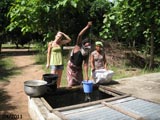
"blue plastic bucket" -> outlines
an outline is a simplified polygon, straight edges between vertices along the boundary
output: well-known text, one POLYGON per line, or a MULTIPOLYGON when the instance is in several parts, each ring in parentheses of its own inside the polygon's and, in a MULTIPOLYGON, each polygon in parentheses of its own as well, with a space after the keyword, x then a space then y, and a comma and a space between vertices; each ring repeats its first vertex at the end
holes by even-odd
POLYGON ((91 93, 93 90, 93 82, 89 80, 87 80, 89 81, 85 80, 83 81, 82 81, 84 93, 91 93))

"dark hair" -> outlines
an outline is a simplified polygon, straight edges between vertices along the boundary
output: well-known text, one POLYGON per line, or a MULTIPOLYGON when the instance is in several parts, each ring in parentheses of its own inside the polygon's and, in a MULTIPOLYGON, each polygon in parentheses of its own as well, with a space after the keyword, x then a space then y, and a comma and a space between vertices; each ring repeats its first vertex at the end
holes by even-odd
POLYGON ((88 38, 84 38, 86 39, 82 40, 82 45, 86 44, 84 43, 89 43, 90 42, 88 38))

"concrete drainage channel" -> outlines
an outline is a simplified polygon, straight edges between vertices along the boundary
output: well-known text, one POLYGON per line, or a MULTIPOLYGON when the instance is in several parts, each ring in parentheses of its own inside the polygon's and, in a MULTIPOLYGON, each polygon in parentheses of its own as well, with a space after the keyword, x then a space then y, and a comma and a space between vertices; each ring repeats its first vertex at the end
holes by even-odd
POLYGON ((108 119, 109 120, 117 120, 121 119, 134 120, 151 120, 160 119, 160 106, 159 104, 148 101, 134 97, 128 94, 123 93, 110 88, 109 87, 100 85, 101 86, 94 86, 93 88, 93 92, 89 94, 87 94, 83 93, 83 89, 82 86, 72 87, 74 88, 61 87, 63 88, 58 88, 56 92, 55 93, 51 93, 39 98, 28 97, 28 109, 30 116, 32 120, 84 120, 88 119, 91 120, 95 120, 99 119, 104 120, 108 119), (86 97, 90 97, 90 99, 86 99, 86 97))

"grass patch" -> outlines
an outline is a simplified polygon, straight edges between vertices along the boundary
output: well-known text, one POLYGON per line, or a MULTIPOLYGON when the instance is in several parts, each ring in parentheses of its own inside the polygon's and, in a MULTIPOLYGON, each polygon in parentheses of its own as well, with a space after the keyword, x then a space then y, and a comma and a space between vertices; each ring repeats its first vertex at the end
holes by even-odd
POLYGON ((4 58, 0 60, 0 73, 1 73, 0 77, 0 81, 7 81, 8 79, 11 75, 18 74, 19 73, 15 68, 14 62, 12 60, 12 58, 11 60, 8 56, 8 58, 4 58))
POLYGON ((2 44, 2 47, 5 48, 15 48, 17 46, 13 44, 2 44))
POLYGON ((62 86, 67 86, 67 74, 66 76, 67 72, 67 66, 68 58, 64 57, 64 69, 62 74, 61 85, 62 86))
POLYGON ((42 65, 46 63, 47 59, 47 55, 46 55, 42 53, 40 54, 40 53, 35 56, 36 64, 42 64, 42 65))
MULTIPOLYGON (((15 49, 16 47, 16 45, 15 44, 5 43, 7 44, 2 44, 2 48, 7 49, 15 49)), ((33 44, 29 44, 31 45, 27 44, 23 45, 25 46, 18 45, 18 48, 21 49, 29 49, 27 48, 32 49, 36 46, 33 44)))

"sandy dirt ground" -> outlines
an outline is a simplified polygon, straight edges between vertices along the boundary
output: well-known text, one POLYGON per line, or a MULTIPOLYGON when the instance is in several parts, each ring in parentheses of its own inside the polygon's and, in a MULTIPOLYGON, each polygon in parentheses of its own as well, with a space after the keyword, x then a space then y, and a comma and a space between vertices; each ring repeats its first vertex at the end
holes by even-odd
MULTIPOLYGON (((12 51, 18 54, 11 56, 16 66, 16 69, 20 70, 20 74, 11 76, 9 80, 9 82, 0 82, 0 88, 2 93, 3 91, 3 98, 1 98, 0 109, 0 114, 1 120, 3 119, 9 120, 15 118, 14 120, 21 120, 19 119, 26 120, 30 120, 30 118, 28 112, 28 107, 27 96, 24 92, 24 81, 28 80, 41 79, 42 79, 42 74, 44 74, 44 72, 41 67, 40 65, 36 65, 34 60, 34 56, 31 54, 26 54, 24 55, 13 50, 12 51)), ((17 49, 19 50, 17 51, 24 51, 19 49, 17 49)), ((2 51, 7 51, 5 50, 4 50, 2 51)), ((23 50, 26 51, 28 50, 23 50)))
MULTIPOLYGON (((25 94, 23 89, 24 85, 24 81, 29 80, 38 79, 42 79, 42 75, 45 74, 40 65, 35 64, 34 58, 34 54, 22 54, 16 51, 27 51, 23 49, 19 49, 17 50, 13 50, 11 51, 15 54, 10 56, 13 60, 15 62, 16 68, 17 69, 21 71, 21 74, 11 76, 9 80, 9 82, 0 82, 0 89, 2 94, 0 100, 0 120, 12 120, 14 119, 11 117, 13 117, 17 118, 13 120, 16 120, 30 120, 30 118, 28 112, 28 106, 27 95, 25 94)), ((155 74, 150 74, 139 76, 117 80, 116 80, 118 84, 110 85, 109 86, 117 90, 127 93, 129 93, 135 96, 146 99, 156 102, 160 103, 160 73, 153 73, 155 74)), ((2 50, 4 52, 8 50, 2 50)))

